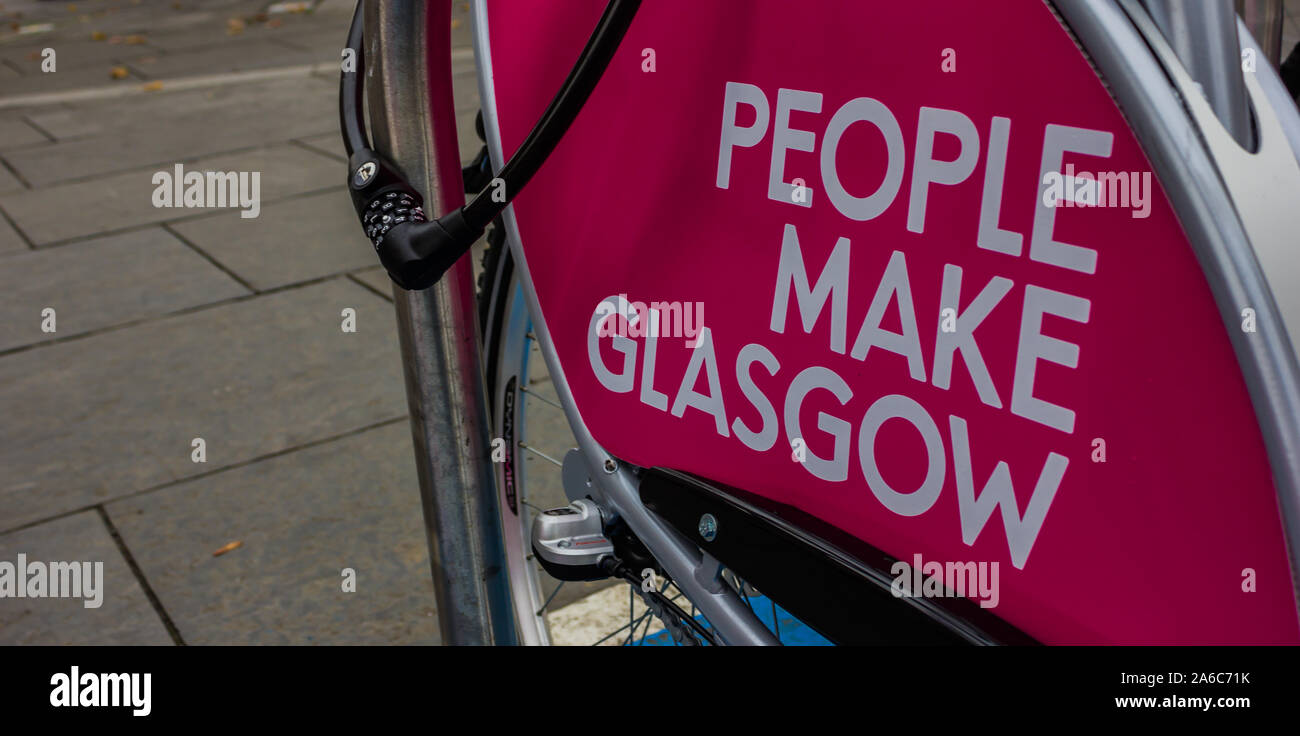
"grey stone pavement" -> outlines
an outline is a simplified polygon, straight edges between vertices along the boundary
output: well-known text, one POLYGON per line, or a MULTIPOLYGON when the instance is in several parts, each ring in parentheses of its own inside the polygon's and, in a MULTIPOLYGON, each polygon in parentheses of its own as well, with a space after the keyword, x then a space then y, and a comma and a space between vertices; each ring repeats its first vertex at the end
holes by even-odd
MULTIPOLYGON (((435 605, 423 532, 389 282, 352 216, 336 113, 338 62, 353 7, 351 0, 302 3, 308 12, 285 12, 274 3, 230 0, 0 1, 0 561, 103 561, 104 604, 88 610, 79 599, 0 598, 0 644, 289 644, 438 643, 435 605), (245 220, 236 209, 155 208, 152 176, 179 163, 188 171, 260 171, 261 214, 245 220), (355 570, 356 592, 343 592, 343 569, 355 570), (206 462, 193 462, 193 439, 204 439, 206 462), (46 48, 55 49, 55 72, 40 69, 46 48), (355 310, 356 332, 342 330, 344 309, 355 310), (55 310, 54 331, 42 329, 46 308, 55 310)), ((463 158, 478 150, 472 124, 477 105, 467 4, 457 2, 453 27, 463 158)))

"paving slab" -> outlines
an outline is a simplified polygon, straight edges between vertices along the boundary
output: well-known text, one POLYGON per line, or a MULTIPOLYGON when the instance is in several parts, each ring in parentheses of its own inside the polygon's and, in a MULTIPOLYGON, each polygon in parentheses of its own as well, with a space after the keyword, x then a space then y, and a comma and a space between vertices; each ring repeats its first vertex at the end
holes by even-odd
MULTIPOLYGON (((274 40, 306 33, 313 33, 317 30, 314 26, 304 27, 304 16, 296 14, 278 14, 273 18, 279 21, 279 26, 271 26, 266 23, 250 22, 246 19, 249 14, 255 14, 261 8, 245 6, 241 8, 229 8, 208 13, 207 17, 187 28, 153 33, 148 36, 150 44, 165 51, 176 52, 216 48, 237 48, 245 44, 274 40), (245 22, 241 31, 232 34, 230 22, 234 18, 245 22)), ((346 21, 345 20, 342 34, 346 35, 346 21)))
MULTIPOLYGON (((174 226, 175 231, 258 290, 263 290, 363 268, 379 262, 374 249, 360 228, 347 190, 340 185, 336 190, 287 200, 263 206, 257 218, 244 219, 238 212, 229 212, 188 221, 174 226)), ((334 164, 333 176, 322 181, 343 179, 347 169, 341 164, 334 164)))
POLYGON ((0 150, 5 150, 47 142, 48 139, 35 128, 19 117, 11 116, 0 119, 0 150))
POLYGON ((477 112, 481 105, 476 69, 474 68, 472 58, 454 66, 452 76, 454 108, 457 113, 469 112, 477 112))
POLYGON ((305 74, 301 77, 259 81, 205 89, 198 94, 166 92, 132 95, 75 108, 111 121, 99 134, 39 149, 8 152, 4 158, 36 188, 64 181, 102 175, 131 168, 158 165, 337 130, 337 86, 327 80, 305 74), (182 99, 166 98, 173 94, 186 94, 182 99))
POLYGON ((110 43, 109 39, 95 40, 91 38, 92 30, 87 29, 80 38, 54 38, 20 44, 8 44, 0 47, 0 61, 6 62, 25 76, 48 74, 52 77, 66 71, 94 67, 105 71, 123 58, 140 56, 142 52, 151 51, 150 46, 139 37, 140 43, 126 43, 126 37, 120 37, 118 43, 110 43), (45 48, 54 49, 55 72, 45 73, 42 69, 45 48))
MULTIPOLYGON (((103 234, 134 227, 187 218, 207 212, 230 211, 238 218, 238 211, 215 208, 171 208, 154 206, 152 196, 156 186, 151 180, 158 171, 174 172, 174 162, 154 169, 142 169, 94 180, 0 195, 0 206, 38 246, 76 238, 103 234)), ((347 172, 335 160, 293 144, 286 143, 250 151, 201 159, 183 164, 184 171, 260 172, 260 196, 263 212, 269 203, 326 186, 345 177, 347 172)), ((255 222, 257 218, 247 218, 244 222, 255 222)))
MULTIPOLYGON (((25 117, 31 123, 59 141, 90 135, 103 131, 108 123, 105 117, 91 113, 84 109, 74 109, 64 106, 42 106, 28 111, 25 117)), ((151 95, 143 98, 147 100, 156 100, 159 96, 151 95)), ((138 108, 139 104, 131 106, 133 110, 138 108)))
POLYGON ((0 536, 0 560, 17 565, 19 552, 24 554, 27 562, 103 562, 102 579, 97 581, 102 590, 99 608, 85 608, 84 598, 0 598, 0 645, 170 645, 172 639, 133 574, 98 512, 90 510, 0 536))
POLYGON ((25 190, 23 183, 0 162, 0 194, 16 192, 25 190))
POLYGON ((325 27, 307 32, 279 36, 276 40, 284 45, 302 49, 325 50, 331 50, 334 58, 341 58, 342 51, 350 26, 350 17, 337 22, 331 23, 325 27))
POLYGON ((393 283, 384 268, 381 266, 356 272, 350 275, 390 301, 393 293, 393 283))
POLYGON ((224 24, 226 17, 256 12, 266 5, 265 0, 240 0, 236 3, 225 0, 200 0, 196 2, 176 2, 172 0, 151 0, 127 3, 118 2, 106 3, 95 0, 79 3, 43 2, 10 0, 4 4, 8 10, 22 10, 24 23, 50 22, 55 30, 33 36, 17 36, 7 33, 0 34, 0 40, 17 43, 48 38, 55 41, 82 40, 92 31, 100 31, 110 36, 165 31, 175 32, 204 23, 224 24))
POLYGON ((106 62, 102 65, 57 71, 52 73, 28 74, 5 79, 0 90, 0 95, 7 96, 26 95, 57 92, 115 85, 127 85, 138 84, 143 78, 130 73, 128 68, 126 78, 115 79, 112 75, 112 70, 116 65, 111 62, 106 62))
POLYGON ((166 84, 157 92, 116 98, 76 100, 22 110, 22 115, 60 140, 98 135, 101 141, 111 142, 128 132, 147 126, 155 127, 182 114, 216 115, 233 107, 252 104, 254 109, 268 100, 273 104, 294 93, 314 86, 302 87, 301 78, 258 81, 246 87, 237 84, 182 90, 169 90, 166 84))
POLYGON ((469 2, 458 1, 453 3, 451 25, 451 45, 452 49, 472 47, 473 42, 473 28, 471 7, 469 2))
POLYGON ((439 643, 432 583, 408 423, 399 422, 108 505, 108 513, 184 640, 191 644, 430 644, 439 643), (343 569, 355 572, 356 592, 343 592, 343 569), (240 547, 215 558, 213 552, 236 540, 240 547))
POLYGON ((26 252, 30 250, 26 243, 20 235, 4 217, 0 217, 0 254, 6 254, 20 252, 26 252))
POLYGON ((297 139, 298 143, 337 160, 345 163, 347 160, 340 135, 336 131, 324 134, 297 139))
MULTIPOLYGON (((393 283, 385 270, 381 265, 375 267, 361 270, 350 273, 350 277, 361 282, 391 301, 393 297, 393 283)), ((476 284, 481 272, 481 267, 483 252, 486 246, 486 238, 480 238, 471 248, 469 253, 464 257, 470 260, 473 265, 473 274, 476 284)))
MULTIPOLYGON (((141 77, 149 80, 230 73, 255 69, 304 65, 334 60, 340 54, 336 51, 294 48, 268 39, 248 42, 233 48, 224 49, 228 53, 219 53, 213 50, 201 50, 155 54, 138 55, 125 61, 126 65, 141 77)), ((340 33, 346 34, 346 29, 340 33)))
POLYGON ((240 296, 251 293, 229 276, 162 228, 153 228, 43 251, 29 251, 6 258, 0 271, 0 351, 78 334, 240 296), (42 311, 48 307, 56 313, 55 333, 42 332, 42 311))
POLYGON ((0 427, 0 528, 9 528, 111 500, 127 494, 237 464, 406 415, 401 365, 390 305, 355 282, 342 278, 10 354, 0 361, 0 404, 6 411, 0 427), (356 333, 342 333, 340 313, 345 308, 356 309, 356 333), (206 463, 192 463, 192 439, 205 440, 206 463))

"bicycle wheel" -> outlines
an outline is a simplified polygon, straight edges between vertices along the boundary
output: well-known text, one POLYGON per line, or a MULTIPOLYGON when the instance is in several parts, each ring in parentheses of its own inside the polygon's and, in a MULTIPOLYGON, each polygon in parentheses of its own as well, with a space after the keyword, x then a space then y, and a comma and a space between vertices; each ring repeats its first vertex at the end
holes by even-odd
MULTIPOLYGON (((479 280, 479 318, 482 331, 487 393, 492 424, 499 515, 520 642, 530 645, 657 645, 713 643, 670 615, 668 623, 655 616, 631 584, 615 579, 586 582, 562 581, 549 576, 533 558, 530 531, 535 514, 568 504, 560 472, 563 456, 575 443, 531 329, 531 317, 500 227, 491 230, 479 280)), ((828 642, 728 570, 722 578, 746 600, 761 620, 785 643, 824 644, 828 642)), ((669 580, 659 580, 658 590, 707 630, 710 624, 669 580)))
POLYGON ((520 641, 529 645, 627 643, 663 628, 646 616, 646 607, 631 591, 609 590, 614 581, 569 582, 553 579, 534 561, 530 541, 530 529, 535 513, 567 504, 560 474, 562 454, 575 444, 537 348, 523 294, 501 237, 500 227, 489 234, 490 245, 484 254, 479 297, 489 411, 492 418, 499 514, 520 641), (601 596, 557 619, 552 615, 556 610, 594 594, 601 596), (627 598, 626 611, 616 613, 609 597, 627 598))

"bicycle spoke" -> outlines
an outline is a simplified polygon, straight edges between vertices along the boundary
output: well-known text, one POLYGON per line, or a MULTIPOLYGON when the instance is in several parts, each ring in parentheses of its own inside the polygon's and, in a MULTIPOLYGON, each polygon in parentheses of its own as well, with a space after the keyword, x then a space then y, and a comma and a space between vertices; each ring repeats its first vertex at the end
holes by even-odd
POLYGON ((606 635, 599 640, 593 643, 591 646, 598 646, 614 637, 624 630, 628 628, 629 624, 624 624, 624 625, 606 635))
POLYGON ((653 617, 646 617, 645 625, 639 640, 639 646, 644 646, 646 637, 647 637, 650 626, 652 625, 654 620, 653 617))
POLYGON ((591 645, 597 646, 613 638, 625 630, 637 625, 644 620, 645 616, 651 615, 651 611, 647 610, 635 618, 630 617, 629 623, 623 625, 607 634, 599 640, 591 645))
POLYGON ((535 615, 540 615, 543 613, 559 592, 564 586, 567 581, 561 581, 559 585, 553 590, 541 607, 537 610, 535 615))
MULTIPOLYGON (((630 624, 624 624, 624 625, 606 635, 596 642, 591 645, 593 646, 597 646, 614 637, 623 631, 629 628, 630 624)), ((636 623, 640 622, 642 618, 635 619, 636 623)), ((644 616, 649 614, 643 614, 644 616)))
POLYGON ((519 498, 520 503, 529 508, 530 508, 539 513, 543 513, 547 510, 539 507, 531 503, 523 498, 519 498))
POLYGON ((623 646, 630 646, 635 636, 636 629, 642 622, 648 619, 652 619, 653 615, 651 611, 647 610, 626 627, 621 627, 620 631, 624 628, 631 627, 628 636, 625 640, 623 646))
POLYGON ((519 391, 525 393, 543 403, 562 410, 564 408, 560 404, 547 398, 525 386, 520 386, 519 391))
POLYGON ((629 622, 630 631, 628 641, 630 641, 632 635, 635 631, 635 624, 632 620, 634 609, 635 592, 630 586, 628 590, 629 594, 629 616, 630 624, 629 622))
POLYGON ((522 441, 518 442, 519 447, 528 451, 548 461, 558 467, 563 467, 562 462, 536 449, 522 441))

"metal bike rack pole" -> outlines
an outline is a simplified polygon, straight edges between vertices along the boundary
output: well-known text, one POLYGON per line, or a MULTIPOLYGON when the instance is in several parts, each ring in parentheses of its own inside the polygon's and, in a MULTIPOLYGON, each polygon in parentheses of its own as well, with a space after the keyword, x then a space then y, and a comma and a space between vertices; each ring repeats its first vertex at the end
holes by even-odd
POLYGON ((1200 85, 1213 110, 1238 144, 1249 150, 1254 148, 1249 105, 1243 77, 1234 6, 1229 0, 1143 0, 1144 6, 1194 81, 1200 85))
MULTIPOLYGON (((516 632, 495 505, 494 478, 489 460, 489 423, 483 386, 471 259, 463 257, 435 287, 415 293, 393 286, 419 481, 443 644, 516 644, 516 632)), ((425 195, 424 207, 430 219, 464 204, 451 89, 450 46, 451 0, 366 0, 364 49, 367 99, 375 150, 388 156, 425 195), (446 110, 448 115, 435 119, 430 110, 446 110)))

